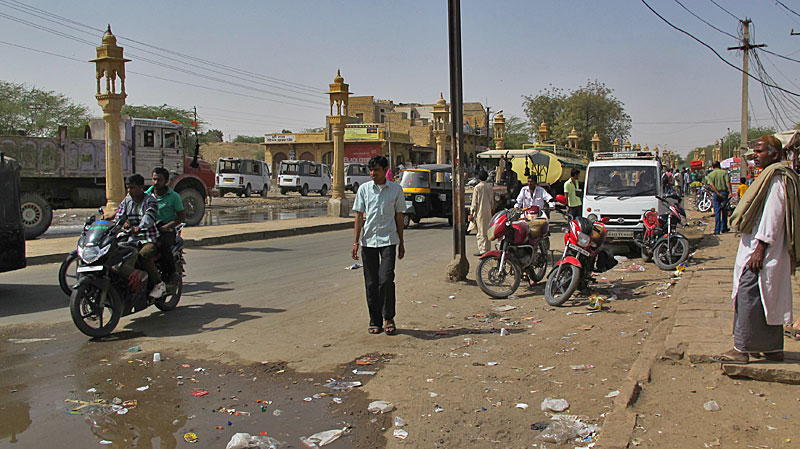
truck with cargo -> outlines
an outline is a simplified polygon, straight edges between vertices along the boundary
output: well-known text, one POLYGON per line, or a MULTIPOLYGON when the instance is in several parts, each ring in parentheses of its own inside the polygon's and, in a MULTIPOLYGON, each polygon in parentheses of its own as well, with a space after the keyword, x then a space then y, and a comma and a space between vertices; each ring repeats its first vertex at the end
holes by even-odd
MULTIPOLYGON (((0 136, 0 151, 17 160, 21 167, 21 209, 26 238, 34 238, 45 232, 51 224, 53 209, 74 208, 94 208, 106 204, 105 179, 105 122, 99 119, 90 121, 87 139, 67 138, 66 128, 62 127, 57 138, 46 138, 22 136, 0 136)), ((148 185, 152 184, 151 174, 154 167, 165 167, 170 173, 169 185, 183 198, 187 225, 198 225, 205 212, 205 203, 215 185, 214 171, 210 164, 200 159, 193 165, 194 159, 183 152, 184 129, 180 123, 162 120, 123 117, 120 122, 121 154, 124 177, 136 173, 143 175, 148 185)))

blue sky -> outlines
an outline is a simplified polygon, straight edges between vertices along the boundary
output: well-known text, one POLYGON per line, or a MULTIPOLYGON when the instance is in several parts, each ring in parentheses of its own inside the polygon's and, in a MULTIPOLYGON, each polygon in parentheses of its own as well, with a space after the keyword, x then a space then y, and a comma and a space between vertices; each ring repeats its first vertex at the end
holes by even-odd
MULTIPOLYGON (((127 84, 130 104, 167 104, 188 108, 196 105, 202 118, 229 137, 322 126, 327 112, 326 90, 339 68, 354 93, 405 102, 434 102, 441 91, 449 99, 446 1, 192 1, 104 1, 0 0, 0 53, 4 62, 0 78, 64 93, 100 114, 94 98, 94 66, 87 62, 95 53, 93 46, 18 23, 17 18, 98 44, 102 33, 75 25, 66 28, 43 18, 59 21, 58 16, 101 30, 109 23, 131 60, 127 84), (217 69, 204 63, 183 64, 143 43, 225 65, 217 69), (165 64, 223 79, 225 83, 166 68, 165 64), (56 53, 71 60, 39 53, 8 44, 56 53), (246 71, 233 80, 229 67, 246 71)), ((480 101, 507 114, 522 116, 522 95, 533 95, 549 85, 572 90, 595 78, 613 89, 633 119, 632 141, 685 153, 739 129, 741 73, 725 65, 707 49, 664 24, 638 0, 483 1, 462 0, 462 37, 465 101, 480 101)), ((800 29, 800 18, 771 0, 715 0, 737 18, 750 17, 755 22, 755 42, 769 44, 768 50, 800 60, 800 36, 789 36, 790 28, 800 29)), ((674 0, 647 0, 650 5, 670 21, 701 38, 738 67, 742 56, 725 50, 738 42, 695 19, 674 0)), ((722 30, 737 36, 737 21, 710 0, 680 0, 689 9, 722 30)), ((800 94, 800 64, 763 54, 765 67, 780 86, 800 94)), ((750 81, 752 125, 774 125, 758 82, 750 81)), ((800 122, 800 110, 790 110, 788 121, 800 122)), ((785 5, 800 13, 798 1, 784 0, 785 5)))

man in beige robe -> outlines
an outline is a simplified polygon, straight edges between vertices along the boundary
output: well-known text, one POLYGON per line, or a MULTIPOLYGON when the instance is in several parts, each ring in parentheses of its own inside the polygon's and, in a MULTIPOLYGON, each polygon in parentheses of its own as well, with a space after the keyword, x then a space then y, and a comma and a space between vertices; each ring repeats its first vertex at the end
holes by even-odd
POLYGON ((484 170, 480 170, 478 177, 480 181, 473 191, 470 220, 475 223, 476 228, 478 252, 474 256, 479 256, 490 250, 490 240, 487 232, 494 210, 494 191, 493 186, 486 182, 488 178, 488 173, 484 170))

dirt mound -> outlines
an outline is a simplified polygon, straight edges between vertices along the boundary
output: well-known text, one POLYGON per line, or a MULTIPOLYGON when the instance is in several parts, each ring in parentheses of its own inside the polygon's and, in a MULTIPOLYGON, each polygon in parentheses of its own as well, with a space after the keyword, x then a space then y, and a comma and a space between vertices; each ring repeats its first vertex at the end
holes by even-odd
POLYGON ((217 159, 221 157, 234 157, 256 159, 264 160, 264 146, 254 143, 241 143, 216 142, 210 143, 202 144, 200 148, 200 154, 202 158, 212 164, 212 166, 216 166, 217 159))

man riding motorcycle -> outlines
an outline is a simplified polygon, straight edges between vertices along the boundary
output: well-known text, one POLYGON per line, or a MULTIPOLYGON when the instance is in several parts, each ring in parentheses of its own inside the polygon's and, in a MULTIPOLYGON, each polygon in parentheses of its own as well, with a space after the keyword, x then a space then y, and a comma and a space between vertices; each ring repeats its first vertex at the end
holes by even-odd
POLYGON ((132 228, 132 235, 139 235, 139 243, 143 245, 139 250, 139 258, 143 268, 147 273, 154 286, 148 296, 155 298, 161 298, 166 292, 166 287, 155 264, 154 259, 159 252, 156 244, 158 237, 158 230, 156 226, 156 217, 158 210, 158 204, 155 197, 144 193, 144 177, 138 174, 134 174, 128 177, 126 185, 128 194, 120 205, 114 218, 116 222, 123 215, 127 217, 124 228, 132 228))
MULTIPOLYGON (((535 173, 531 173, 527 178, 528 184, 522 188, 516 199, 516 203, 515 208, 524 210, 534 206, 538 207, 538 214, 527 214, 523 215, 528 222, 531 229, 540 228, 542 219, 549 221, 550 211, 555 209, 554 204, 554 198, 542 187, 538 185, 538 177, 535 173)), ((546 253, 550 251, 549 232, 543 239, 546 253)))
POLYGON ((169 276, 170 282, 180 275, 175 269, 175 262, 172 255, 172 248, 176 239, 176 227, 185 221, 185 212, 181 196, 168 186, 169 173, 164 167, 155 167, 152 176, 153 185, 145 193, 154 197, 158 204, 158 211, 156 217, 156 223, 159 234, 157 245, 163 262, 164 274, 169 276))

